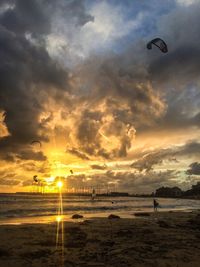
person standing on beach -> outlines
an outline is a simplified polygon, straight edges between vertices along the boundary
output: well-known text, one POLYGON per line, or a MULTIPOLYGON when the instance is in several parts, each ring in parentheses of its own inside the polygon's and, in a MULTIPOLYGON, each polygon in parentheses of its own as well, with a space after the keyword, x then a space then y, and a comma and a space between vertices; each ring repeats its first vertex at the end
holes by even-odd
POLYGON ((159 205, 159 204, 156 199, 153 199, 154 212, 158 210, 157 209, 159 205))
POLYGON ((94 201, 96 196, 96 193, 94 188, 92 191, 92 196, 91 197, 92 201, 94 201))

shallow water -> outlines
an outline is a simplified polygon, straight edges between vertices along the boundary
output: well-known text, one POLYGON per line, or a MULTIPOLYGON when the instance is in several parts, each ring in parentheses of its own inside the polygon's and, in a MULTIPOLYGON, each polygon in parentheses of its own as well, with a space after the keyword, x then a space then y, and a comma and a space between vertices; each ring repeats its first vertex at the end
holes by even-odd
MULTIPOLYGON (((96 217, 105 217, 112 213, 120 215, 123 218, 131 218, 135 212, 149 212, 153 211, 152 198, 119 197, 97 197, 95 201, 91 201, 91 198, 87 196, 83 197, 71 196, 63 196, 63 201, 64 219, 69 220, 74 213, 83 214, 85 218, 96 217)), ((0 194, 0 224, 6 224, 8 223, 17 224, 29 222, 39 223, 55 221, 57 212, 58 202, 58 195, 46 195, 0 194)), ((176 199, 157 199, 160 204, 159 211, 180 210, 188 211, 200 208, 200 200, 176 199)))

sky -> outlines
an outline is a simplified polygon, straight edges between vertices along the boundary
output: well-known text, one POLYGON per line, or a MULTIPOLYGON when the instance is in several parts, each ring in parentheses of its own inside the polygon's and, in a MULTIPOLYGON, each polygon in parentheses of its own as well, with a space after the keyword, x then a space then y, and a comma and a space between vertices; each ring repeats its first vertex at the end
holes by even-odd
POLYGON ((150 193, 160 186, 177 186, 185 190, 200 180, 200 60, 200 0, 194 0, 83 0, 1 0, 0 5, 0 186, 0 192, 30 191, 33 184, 33 176, 37 175, 39 180, 49 184, 60 177, 69 189, 86 186, 95 186, 133 193, 150 193), (155 47, 151 50, 146 49, 146 44, 155 37, 160 37, 167 43, 169 52, 165 54, 155 47), (32 140, 38 140, 41 144, 36 142, 32 144, 32 140))

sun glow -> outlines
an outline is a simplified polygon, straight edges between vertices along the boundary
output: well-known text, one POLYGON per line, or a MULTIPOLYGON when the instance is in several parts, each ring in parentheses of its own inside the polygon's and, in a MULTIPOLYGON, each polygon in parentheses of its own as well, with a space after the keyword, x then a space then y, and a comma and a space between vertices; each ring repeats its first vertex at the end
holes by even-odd
POLYGON ((62 181, 58 181, 56 185, 57 185, 57 187, 61 189, 63 186, 63 182, 62 181))
POLYGON ((62 221, 62 217, 63 216, 60 215, 56 216, 56 220, 57 222, 61 222, 62 221))

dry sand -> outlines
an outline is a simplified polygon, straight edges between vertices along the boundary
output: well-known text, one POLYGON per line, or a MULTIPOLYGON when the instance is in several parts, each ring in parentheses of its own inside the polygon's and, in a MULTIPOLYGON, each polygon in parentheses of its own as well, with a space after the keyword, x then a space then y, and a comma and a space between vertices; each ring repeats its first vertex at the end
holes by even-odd
POLYGON ((154 213, 147 217, 128 219, 116 219, 110 220, 106 218, 98 218, 81 222, 64 222, 65 235, 64 240, 64 264, 62 264, 61 257, 61 251, 55 248, 55 240, 56 224, 36 224, 32 225, 28 224, 20 225, 4 225, 0 226, 0 267, 29 267, 33 266, 42 267, 57 266, 76 267, 98 267, 103 266, 112 267, 129 267, 127 266, 140 267, 144 266, 153 267, 183 267, 187 266, 200 267, 200 212, 192 212, 188 213, 180 212, 168 212, 164 213, 154 213))

